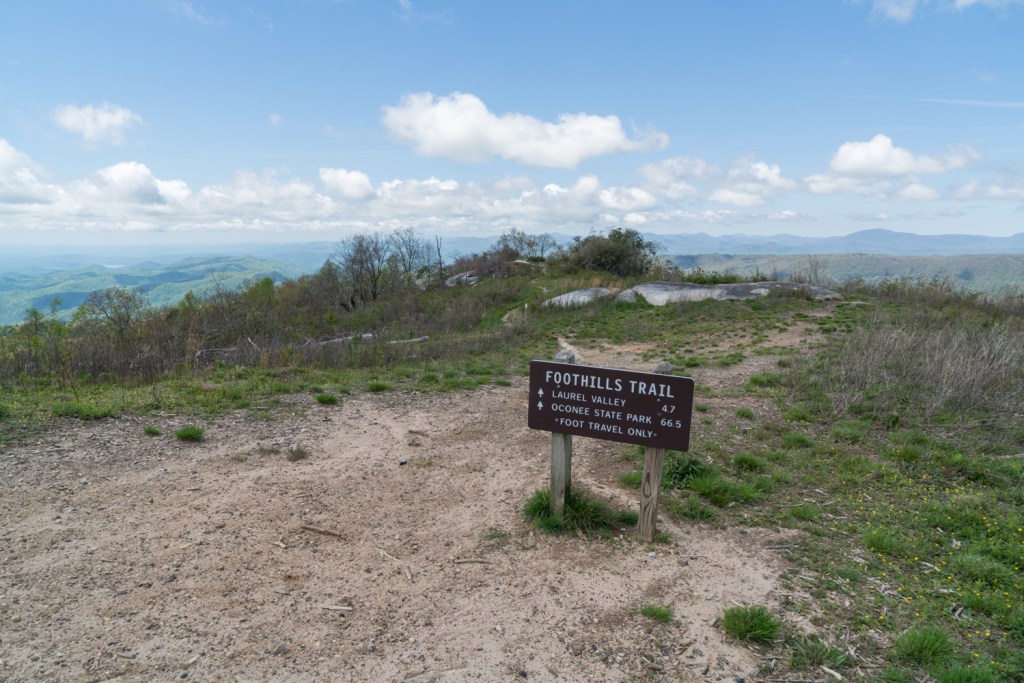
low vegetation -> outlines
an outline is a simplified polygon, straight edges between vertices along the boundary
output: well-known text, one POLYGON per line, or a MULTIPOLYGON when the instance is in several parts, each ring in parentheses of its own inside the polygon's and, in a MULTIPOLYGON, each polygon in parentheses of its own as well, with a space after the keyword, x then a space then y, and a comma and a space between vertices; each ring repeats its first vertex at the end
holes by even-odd
MULTIPOLYGON (((112 289, 91 296, 71 321, 38 310, 0 336, 0 446, 75 420, 101 420, 118 415, 180 415, 196 421, 230 410, 264 421, 297 405, 334 405, 353 392, 440 392, 509 384, 527 371, 529 359, 553 357, 559 336, 585 348, 642 343, 644 362, 669 361, 679 373, 724 372, 740 379, 727 388, 698 385, 699 410, 688 453, 666 453, 660 513, 683 525, 789 530, 777 551, 785 563, 779 604, 725 609, 719 626, 729 637, 770 654, 793 680, 821 675, 821 667, 885 681, 1024 681, 1024 302, 1019 294, 985 297, 938 282, 855 283, 841 287, 847 302, 826 308, 803 297, 771 297, 745 302, 703 301, 657 307, 608 299, 574 309, 548 309, 539 304, 552 295, 591 285, 628 287, 642 277, 684 277, 657 263, 657 248, 625 230, 581 239, 559 250, 540 245, 540 237, 513 233, 495 250, 446 266, 424 243, 366 239, 347 243, 316 273, 277 285, 262 279, 235 290, 190 294, 175 306, 154 310, 137 291, 112 289), (471 270, 487 276, 471 286, 443 286, 444 278, 471 270), (799 349, 770 345, 775 332, 801 338, 799 349)), ((563 516, 551 517, 547 491, 539 491, 524 505, 526 519, 547 532, 576 531, 595 537, 622 534, 636 523, 636 514, 616 512, 602 501, 573 487, 563 516)), ((622 486, 639 486, 643 450, 623 449, 622 486)), ((230 457, 238 465, 267 456, 299 462, 311 454, 297 447, 283 453, 270 449, 230 457)), ((203 428, 192 423, 174 432, 179 441, 202 441, 203 428)))

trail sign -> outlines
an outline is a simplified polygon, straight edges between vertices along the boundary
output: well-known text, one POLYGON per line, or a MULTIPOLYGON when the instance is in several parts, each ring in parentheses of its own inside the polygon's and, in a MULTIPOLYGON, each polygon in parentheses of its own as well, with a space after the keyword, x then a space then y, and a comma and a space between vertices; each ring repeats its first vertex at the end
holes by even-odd
POLYGON ((688 451, 693 404, 694 382, 693 378, 544 361, 533 361, 530 365, 530 395, 528 426, 534 429, 681 451, 688 451))

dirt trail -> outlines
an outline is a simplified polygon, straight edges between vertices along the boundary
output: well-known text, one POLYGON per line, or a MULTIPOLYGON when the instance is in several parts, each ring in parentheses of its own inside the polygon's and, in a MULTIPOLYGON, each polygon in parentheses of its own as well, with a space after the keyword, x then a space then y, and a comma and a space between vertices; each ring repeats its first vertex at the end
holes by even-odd
MULTIPOLYGON (((747 648, 727 641, 714 623, 724 608, 736 604, 778 605, 779 555, 766 548, 779 540, 766 531, 726 530, 675 524, 662 514, 659 525, 676 544, 652 547, 634 541, 628 528, 612 541, 549 537, 531 530, 518 513, 527 496, 548 481, 550 438, 526 428, 527 383, 523 378, 510 386, 434 395, 391 392, 353 397, 336 406, 320 406, 307 396, 294 396, 292 410, 270 423, 247 421, 241 413, 206 421, 206 441, 195 446, 176 442, 172 433, 186 418, 149 419, 165 436, 145 437, 138 418, 79 423, 0 453, 0 681, 304 680, 399 681, 540 680, 581 681, 750 679, 760 663, 747 648), (635 612, 648 603, 671 606, 677 619, 659 626, 635 612), (309 451, 308 459, 290 463, 284 455, 294 445, 309 451)), ((619 487, 615 475, 627 469, 619 445, 580 438, 575 445, 573 480, 624 507, 637 508, 636 492, 619 487)), ((637 349, 580 350, 586 362, 639 367, 637 349)))

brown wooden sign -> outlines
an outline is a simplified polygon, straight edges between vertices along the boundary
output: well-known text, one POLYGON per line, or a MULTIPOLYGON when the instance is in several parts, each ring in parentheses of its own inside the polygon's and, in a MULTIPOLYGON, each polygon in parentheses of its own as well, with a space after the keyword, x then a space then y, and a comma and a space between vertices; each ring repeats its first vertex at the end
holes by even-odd
POLYGON ((533 361, 530 365, 530 398, 528 426, 534 429, 681 451, 688 451, 690 434, 694 389, 693 378, 544 361, 533 361))

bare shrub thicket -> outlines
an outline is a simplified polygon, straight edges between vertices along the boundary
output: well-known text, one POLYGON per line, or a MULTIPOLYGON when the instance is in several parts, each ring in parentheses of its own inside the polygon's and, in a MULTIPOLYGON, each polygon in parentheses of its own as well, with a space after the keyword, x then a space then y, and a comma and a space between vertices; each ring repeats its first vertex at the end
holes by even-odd
POLYGON ((305 363, 334 367, 385 364, 406 358, 449 358, 458 345, 492 349, 510 341, 500 328, 486 324, 490 317, 524 295, 519 285, 484 280, 471 288, 447 288, 440 284, 432 247, 409 229, 389 235, 358 235, 342 243, 335 254, 318 272, 276 285, 268 276, 239 288, 213 287, 202 293, 188 293, 178 304, 160 309, 150 308, 142 291, 116 287, 91 294, 69 323, 57 319, 56 308, 48 314, 33 309, 24 324, 0 339, 0 381, 40 377, 76 392, 80 378, 125 383, 153 378, 174 370, 193 373, 216 361, 256 367, 277 367, 305 363), (469 341, 453 339, 476 329, 469 341))
POLYGON ((927 417, 949 410, 961 413, 985 412, 1013 417, 1024 413, 1024 321, 1012 300, 1004 302, 963 295, 933 285, 923 284, 916 292, 905 283, 889 293, 898 295, 895 306, 888 306, 873 315, 851 333, 837 339, 821 359, 814 377, 831 401, 833 411, 840 416, 864 404, 898 414, 903 410, 918 412, 927 417))

